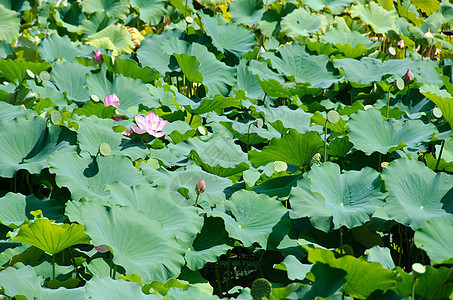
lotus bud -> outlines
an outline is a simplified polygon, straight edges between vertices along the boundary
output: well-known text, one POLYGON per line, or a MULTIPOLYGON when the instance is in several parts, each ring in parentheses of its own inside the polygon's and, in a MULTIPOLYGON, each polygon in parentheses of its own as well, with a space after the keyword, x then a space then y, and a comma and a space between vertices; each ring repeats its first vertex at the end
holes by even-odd
POLYGON ((119 98, 117 97, 115 93, 111 95, 107 95, 105 101, 104 100, 104 104, 106 107, 111 106, 115 106, 113 107, 118 108, 120 104, 119 102, 119 98))
POLYGON ((412 72, 409 70, 407 70, 407 71, 403 78, 406 81, 404 82, 409 82, 413 80, 414 76, 412 72))
POLYGON ((97 64, 102 64, 103 62, 103 58, 101 53, 99 49, 97 50, 96 50, 93 56, 93 61, 97 64))
POLYGON ((94 246, 94 247, 97 251, 101 253, 105 253, 109 251, 109 248, 105 245, 100 245, 98 246, 94 246))
POLYGON ((195 191, 197 195, 200 195, 201 194, 205 191, 206 187, 204 179, 203 178, 196 184, 195 191))

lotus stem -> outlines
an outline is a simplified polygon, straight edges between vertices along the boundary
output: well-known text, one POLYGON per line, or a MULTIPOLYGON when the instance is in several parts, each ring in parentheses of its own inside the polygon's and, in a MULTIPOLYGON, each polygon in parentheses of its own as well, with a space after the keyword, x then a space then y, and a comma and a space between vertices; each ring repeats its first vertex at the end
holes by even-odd
POLYGON ((343 227, 344 226, 340 227, 340 251, 343 256, 343 227))
POLYGON ((223 297, 222 289, 221 278, 220 271, 219 262, 218 260, 215 264, 215 270, 218 288, 218 293, 219 297, 223 297))
POLYGON ((440 148, 439 156, 437 160, 436 166, 434 171, 437 171, 439 166, 440 161, 444 146, 445 142, 445 140, 442 140, 441 145, 441 150, 440 148))
POLYGON ((55 281, 55 272, 56 274, 55 269, 55 254, 53 254, 52 257, 52 276, 55 281))
POLYGON ((200 194, 197 194, 194 206, 197 207, 197 205, 200 194))
POLYGON ((253 123, 254 122, 251 122, 248 127, 247 136, 247 140, 246 149, 248 153, 249 150, 249 141, 250 129, 253 123))
POLYGON ((387 105, 386 112, 386 118, 388 121, 389 117, 389 110, 390 98, 390 94, 391 88, 390 86, 388 93, 387 105))
POLYGON ((324 147, 324 162, 328 161, 327 160, 327 129, 328 121, 326 118, 325 126, 325 130, 324 147))

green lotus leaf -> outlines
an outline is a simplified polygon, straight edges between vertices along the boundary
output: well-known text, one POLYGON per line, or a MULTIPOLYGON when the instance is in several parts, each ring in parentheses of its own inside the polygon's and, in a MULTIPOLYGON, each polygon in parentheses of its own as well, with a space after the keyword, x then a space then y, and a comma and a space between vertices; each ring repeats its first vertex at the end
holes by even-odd
POLYGON ((296 218, 309 217, 314 227, 324 231, 328 232, 330 228, 329 222, 324 219, 332 219, 335 229, 345 226, 351 228, 362 225, 369 220, 376 210, 384 205, 384 201, 386 194, 380 191, 383 187, 383 183, 376 171, 367 167, 359 171, 348 171, 341 173, 338 165, 330 162, 326 162, 319 166, 314 166, 298 183, 296 187, 292 189, 290 200, 292 209, 292 213, 296 218))
POLYGON ((281 23, 282 19, 296 9, 298 7, 294 3, 288 2, 283 3, 275 2, 270 4, 264 14, 259 23, 259 27, 262 33, 266 36, 278 36, 281 30, 281 23))
POLYGON ((119 112, 126 112, 129 107, 141 104, 151 108, 160 106, 158 100, 151 96, 148 87, 138 79, 133 79, 125 77, 121 74, 113 76, 110 80, 106 74, 104 70, 96 74, 89 74, 87 77, 87 84, 90 94, 95 95, 103 100, 109 95, 116 94, 120 101, 119 112))
POLYGON ((313 265, 311 264, 304 264, 299 261, 296 257, 292 255, 287 255, 281 264, 273 267, 277 269, 283 269, 281 270, 287 271, 287 275, 290 280, 298 280, 296 279, 303 280, 306 276, 308 272, 309 272, 313 265))
POLYGON ((410 226, 415 230, 421 226, 424 221, 434 217, 439 217, 453 213, 453 196, 450 190, 453 185, 453 176, 443 173, 436 173, 428 168, 421 162, 403 159, 398 159, 391 162, 388 167, 384 168, 382 175, 389 193, 386 202, 385 209, 389 217, 402 224, 410 226))
POLYGON ((17 84, 23 82, 27 69, 31 71, 35 74, 39 74, 41 71, 48 70, 52 66, 48 63, 38 63, 20 60, 12 60, 9 59, 5 60, 0 60, 0 71, 5 78, 9 81, 17 84))
POLYGON ((211 98, 218 94, 224 95, 228 94, 228 86, 233 86, 235 79, 235 68, 229 67, 217 59, 213 53, 209 52, 207 48, 201 44, 195 43, 190 44, 185 41, 180 39, 182 32, 176 30, 170 31, 159 36, 154 35, 144 40, 137 52, 137 56, 143 65, 152 67, 157 69, 161 74, 178 69, 178 66, 170 60, 173 53, 195 56, 200 63, 199 70, 203 78, 203 84, 207 89, 206 97, 211 98))
POLYGON ((20 15, 16 12, 8 9, 3 6, 3 4, 0 4, 0 15, 2 15, 0 22, 0 41, 4 41, 8 43, 12 43, 19 37, 20 19, 20 15))
POLYGON ((212 38, 212 43, 220 52, 228 51, 240 59, 246 52, 251 51, 256 39, 255 35, 251 32, 240 26, 229 23, 224 23, 226 20, 221 20, 218 16, 214 17, 210 17, 202 13, 201 16, 201 20, 205 28, 206 34, 212 38))
POLYGON ((102 1, 94 0, 83 0, 80 4, 84 13, 91 14, 97 12, 104 12, 108 16, 112 18, 125 19, 129 12, 129 0, 100 0, 102 1))
POLYGON ((156 170, 149 168, 144 169, 143 172, 147 179, 155 185, 175 192, 185 188, 188 197, 193 204, 196 198, 195 185, 203 178, 207 189, 199 196, 198 204, 203 207, 212 206, 226 199, 224 192, 225 189, 232 185, 231 180, 208 173, 204 171, 199 167, 195 165, 190 165, 185 168, 180 168, 171 172, 161 168, 161 169, 156 170), (210 205, 205 205, 207 201, 210 205))
POLYGON ((418 9, 427 14, 428 16, 432 14, 433 13, 435 13, 440 9, 439 2, 438 0, 411 0, 410 2, 418 9))
POLYGON ((64 127, 56 126, 46 127, 46 120, 36 116, 28 120, 22 117, 17 118, 8 122, 0 121, 0 151, 2 159, 0 161, 0 175, 4 177, 13 177, 16 172, 21 169, 25 169, 33 174, 40 173, 43 168, 47 167, 46 161, 51 154, 57 151, 70 151, 74 149, 74 137, 72 133, 64 127))
POLYGON ((451 238, 453 231, 453 214, 446 215, 448 216, 437 218, 439 217, 432 218, 422 224, 420 228, 416 230, 414 237, 415 244, 426 252, 433 263, 442 264, 449 264, 453 263, 453 254, 451 250, 453 247, 453 242, 451 238))
POLYGON ((129 206, 134 210, 144 212, 147 218, 151 220, 158 220, 162 225, 164 231, 175 235, 177 239, 184 242, 188 242, 194 239, 196 235, 200 230, 203 224, 203 218, 199 216, 196 208, 188 203, 184 197, 175 191, 170 190, 166 187, 162 187, 154 188, 148 185, 140 185, 132 187, 120 182, 115 182, 109 185, 109 189, 111 194, 111 202, 116 205, 129 206))
POLYGON ((224 221, 220 218, 205 217, 203 227, 193 243, 193 244, 185 254, 185 259, 187 262, 187 267, 192 270, 196 270, 200 269, 208 262, 213 262, 217 261, 219 257, 227 252, 228 250, 233 248, 233 245, 225 229, 224 221))
POLYGON ((233 22, 238 23, 243 23, 249 26, 256 26, 261 19, 265 10, 263 7, 263 0, 236 0, 230 4, 229 9, 229 13, 231 14, 233 22))
POLYGON ((366 23, 372 26, 375 33, 385 34, 389 31, 394 30, 392 31, 399 32, 395 24, 399 14, 394 10, 388 11, 383 8, 378 4, 374 2, 370 2, 367 7, 361 4, 355 5, 350 8, 351 16, 354 17, 358 17, 366 23))
POLYGON ((232 195, 229 201, 224 202, 225 209, 232 214, 234 218, 227 214, 217 210, 212 211, 210 215, 223 218, 225 223, 225 227, 231 237, 241 241, 245 247, 249 247, 256 242, 266 249, 268 240, 273 228, 287 212, 286 208, 279 201, 275 200, 264 194, 257 194, 253 191, 239 190, 232 195))
POLYGON ((167 11, 165 7, 165 1, 161 0, 131 0, 130 3, 132 7, 138 9, 140 18, 142 21, 151 25, 158 24, 167 11))
POLYGON ((240 104, 238 100, 232 97, 227 98, 221 95, 215 95, 212 99, 206 98, 194 105, 184 105, 187 111, 192 114, 199 115, 216 110, 220 109, 224 109, 230 107, 240 107, 240 104))
POLYGON ((163 299, 159 296, 154 294, 146 295, 143 293, 140 284, 136 282, 133 282, 121 279, 115 280, 109 277, 101 277, 94 276, 90 280, 86 282, 85 289, 86 290, 85 295, 91 299, 101 299, 101 298, 113 300, 129 299, 146 300, 156 300, 163 299))
POLYGON ((184 263, 183 255, 183 251, 175 239, 174 235, 164 230, 160 222, 156 220, 151 220, 142 212, 136 212, 132 207, 110 207, 107 211, 104 206, 90 202, 85 202, 81 206, 82 223, 86 225, 86 232, 92 239, 94 245, 108 245, 113 253, 113 262, 124 267, 126 271, 126 275, 131 274, 138 274, 144 283, 154 280, 161 281, 165 281, 178 275, 184 263))
POLYGON ((380 263, 383 267, 389 269, 393 269, 395 268, 395 264, 391 255, 390 249, 385 247, 375 246, 371 248, 366 250, 365 254, 369 255, 368 256, 367 259, 368 261, 372 261, 380 263))
POLYGON ((420 92, 428 98, 433 102, 441 109, 443 118, 449 123, 451 128, 453 128, 453 98, 451 94, 447 90, 441 89, 437 85, 433 84, 425 84, 420 88, 420 92))
POLYGON ((389 60, 383 62, 378 59, 367 57, 365 57, 360 60, 361 61, 349 58, 339 59, 334 59, 334 66, 337 68, 343 68, 345 79, 352 82, 364 85, 370 84, 373 82, 383 80, 385 75, 393 75, 397 78, 403 76, 411 66, 411 59, 389 60))
POLYGON ((189 81, 201 83, 203 81, 203 77, 199 70, 198 69, 200 65, 200 63, 197 59, 196 57, 185 54, 179 54, 175 53, 173 54, 177 60, 178 64, 183 72, 184 76, 186 76, 189 81))
POLYGON ((261 143, 267 143, 271 139, 275 137, 279 137, 281 135, 275 131, 270 131, 266 129, 262 128, 258 128, 254 125, 257 123, 243 123, 235 120, 234 122, 230 122, 222 121, 221 124, 225 126, 232 134, 242 142, 249 145, 253 145, 261 143))
POLYGON ((132 166, 131 162, 127 157, 121 156, 99 156, 95 158, 83 158, 72 152, 57 152, 49 158, 48 162, 51 166, 49 171, 56 174, 56 185, 68 187, 74 200, 77 200, 83 197, 93 197, 107 201, 109 195, 106 191, 106 185, 115 181, 120 181, 131 186, 140 184, 145 182, 143 176, 137 169, 132 166))
POLYGON ((190 151, 190 157, 196 161, 202 168, 210 173, 220 176, 225 177, 241 172, 249 168, 247 163, 246 154, 244 153, 239 145, 235 144, 233 140, 229 138, 218 139, 210 139, 209 141, 205 142, 197 138, 193 138, 188 141, 193 146, 193 150, 190 151))
POLYGON ((99 152, 100 147, 102 143, 107 143, 110 147, 111 151, 111 155, 122 155, 131 157, 134 161, 140 158, 145 158, 149 153, 149 151, 143 143, 135 139, 130 139, 125 137, 120 133, 114 132, 111 127, 115 125, 115 121, 111 119, 100 119, 95 116, 91 116, 88 118, 83 118, 76 121, 79 125, 78 134, 78 140, 79 146, 82 151, 87 151, 92 156, 96 156, 99 152))
POLYGON ((22 295, 26 296, 29 299, 52 300, 82 300, 89 299, 84 296, 85 290, 83 287, 68 289, 61 287, 57 289, 44 288, 41 285, 43 278, 37 275, 34 269, 30 266, 26 266, 19 269, 7 268, 0 273, 0 281, 5 290, 5 294, 11 297, 22 295))
POLYGON ((262 99, 265 95, 263 90, 260 85, 258 79, 246 68, 247 62, 245 59, 242 59, 237 67, 237 76, 236 83, 234 87, 234 90, 244 91, 245 96, 249 98, 256 99, 262 99))
POLYGON ((283 18, 281 22, 282 31, 294 39, 297 39, 301 37, 305 37, 309 36, 319 30, 322 30, 326 28, 328 24, 327 18, 323 15, 317 14, 312 14, 307 11, 303 8, 298 8, 283 18))
POLYGON ((269 52, 264 52, 263 57, 270 60, 273 67, 290 78, 294 78, 295 83, 307 83, 314 88, 328 88, 334 83, 340 80, 334 73, 328 65, 329 63, 329 58, 325 55, 311 55, 305 45, 286 44, 278 48, 278 57, 276 54, 269 52))
POLYGON ((254 75, 261 81, 268 80, 272 80, 276 81, 281 84, 285 83, 285 78, 283 74, 277 73, 271 70, 266 62, 259 62, 255 60, 253 60, 249 62, 248 70, 254 75))
POLYGON ((334 15, 341 14, 350 3, 354 1, 350 0, 306 0, 306 4, 311 8, 315 10, 321 11, 326 7, 330 9, 334 15))
MULTIPOLYGON (((188 300, 192 299, 207 300, 216 300, 221 299, 216 295, 209 294, 204 291, 203 291, 198 288, 193 286, 189 286, 185 291, 183 288, 177 287, 171 287, 166 296, 170 299, 175 299, 188 300)), ((206 0, 201 0, 201 2, 205 1, 206 0)))
POLYGON ((113 54, 114 56, 126 53, 130 53, 134 50, 134 45, 131 39, 131 35, 126 28, 122 27, 118 27, 114 25, 110 25, 103 30, 89 36, 88 37, 86 43, 94 46, 98 48, 103 48, 113 50, 113 54))
POLYGON ((137 62, 131 59, 124 59, 119 57, 115 57, 104 55, 103 58, 106 65, 109 71, 134 79, 141 79, 145 83, 153 83, 157 79, 163 77, 156 69, 145 66, 146 67, 138 67, 137 62))
POLYGON ((13 48, 10 44, 5 42, 6 41, 0 40, 0 58, 4 59, 5 58, 13 53, 13 48))
POLYGON ((403 121, 403 125, 396 122, 385 121, 378 109, 371 108, 366 111, 359 111, 351 115, 348 122, 350 129, 349 138, 356 148, 363 151, 368 155, 374 152, 379 152, 383 154, 401 149, 405 146, 416 148, 421 141, 429 141, 431 137, 437 130, 433 124, 425 124, 420 120, 411 120, 403 121))
POLYGON ((288 176, 285 176, 272 178, 262 183, 254 188, 252 190, 258 193, 266 194, 271 197, 277 196, 278 197, 287 197, 290 193, 293 186, 295 186, 297 181, 300 177, 300 175, 292 175, 288 176))
POLYGON ((27 224, 23 224, 13 238, 13 241, 23 242, 34 246, 52 255, 57 253, 71 246, 78 244, 90 244, 90 237, 85 234, 84 230, 85 226, 78 224, 60 224, 52 223, 48 218, 39 218, 27 224))
POLYGON ((80 56, 86 56, 92 54, 92 47, 90 46, 84 45, 77 47, 72 44, 70 38, 67 36, 60 37, 59 35, 54 33, 48 37, 42 40, 38 47, 38 49, 42 58, 49 62, 55 62, 59 58, 60 58, 67 62, 73 62, 75 57, 80 56))
POLYGON ((328 250, 305 247, 308 253, 308 260, 313 263, 322 263, 327 264, 331 267, 343 270, 347 273, 345 277, 346 282, 343 286, 342 291, 352 297, 361 299, 365 299, 376 290, 386 290, 395 286, 397 282, 397 278, 393 271, 388 269, 384 269, 381 264, 374 262, 370 262, 347 255, 336 259, 333 252, 328 250))
POLYGON ((267 147, 266 147, 261 151, 253 150, 248 152, 249 160, 255 168, 273 161, 282 161, 297 166, 303 166, 310 161, 314 154, 323 147, 324 144, 317 132, 310 131, 304 134, 300 134, 295 129, 290 129, 288 134, 281 138, 273 138, 267 147))
POLYGON ((64 63, 53 64, 51 74, 50 72, 51 77, 50 81, 45 81, 43 85, 52 87, 55 91, 60 92, 65 92, 68 99, 73 100, 79 103, 83 103, 87 102, 90 98, 88 92, 85 88, 87 81, 85 77, 89 72, 89 68, 83 66, 77 63, 62 62, 64 63))
POLYGON ((283 135, 287 133, 288 129, 294 129, 300 133, 306 133, 310 128, 310 115, 301 109, 292 110, 286 106, 271 107, 267 106, 256 106, 255 108, 257 112, 261 112, 264 113, 265 120, 275 128, 279 133, 283 135))
POLYGON ((333 44, 337 49, 345 55, 345 57, 352 58, 360 57, 371 50, 377 44, 374 43, 368 38, 356 31, 347 31, 336 28, 328 31, 322 36, 322 41, 333 44))

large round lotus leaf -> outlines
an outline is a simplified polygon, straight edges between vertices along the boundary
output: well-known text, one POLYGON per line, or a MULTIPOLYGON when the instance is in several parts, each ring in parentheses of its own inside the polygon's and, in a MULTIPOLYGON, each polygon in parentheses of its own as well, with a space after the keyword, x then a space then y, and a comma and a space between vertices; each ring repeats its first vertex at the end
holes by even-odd
POLYGON ((382 265, 376 262, 370 262, 348 255, 338 258, 338 259, 334 257, 334 252, 320 248, 316 249, 306 247, 308 254, 308 260, 313 263, 319 263, 328 264, 330 267, 343 270, 347 273, 345 277, 346 283, 341 290, 352 297, 361 299, 365 299, 376 290, 386 290, 395 286, 397 282, 396 274, 391 270, 382 268, 382 265))
POLYGON ((174 53, 195 56, 200 64, 199 70, 203 78, 203 84, 207 90, 207 97, 212 98, 218 94, 227 95, 229 91, 228 86, 234 85, 235 79, 235 72, 236 68, 229 67, 222 62, 216 59, 215 55, 209 51, 206 47, 200 44, 196 43, 191 44, 185 41, 180 39, 184 31, 173 30, 175 31, 166 31, 161 35, 154 35, 144 40, 137 51, 137 55, 142 65, 155 68, 162 74, 179 69, 176 63, 171 58, 174 53))
POLYGON ((41 58, 42 58, 49 62, 55 62, 58 58, 62 58, 67 62, 73 62, 75 57, 80 56, 86 56, 92 54, 92 46, 82 45, 78 47, 74 46, 71 42, 70 38, 67 36, 60 37, 57 33, 54 33, 48 37, 44 38, 41 42, 38 47, 41 58))
POLYGON ((46 119, 36 116, 29 119, 22 117, 9 121, 0 120, 0 176, 5 177, 13 177, 16 172, 21 169, 25 169, 33 174, 40 173, 43 168, 47 167, 46 161, 50 155, 56 151, 65 152, 76 148, 70 144, 74 144, 74 138, 73 133, 63 127, 57 126, 46 127, 46 119))
POLYGON ((319 166, 314 166, 310 172, 306 173, 298 183, 296 187, 292 189, 290 199, 293 216, 297 218, 309 217, 315 227, 326 232, 329 231, 330 225, 324 220, 318 222, 318 218, 330 220, 332 217, 335 230, 344 226, 351 228, 361 225, 368 221, 373 213, 384 204, 385 193, 381 192, 383 186, 383 182, 379 177, 379 173, 372 169, 367 167, 359 171, 348 171, 341 173, 340 169, 338 165, 330 162, 326 162, 319 166))
POLYGON ((20 21, 20 14, 12 10, 7 9, 0 3, 0 14, 2 17, 0 20, 0 41, 4 41, 8 43, 13 43, 17 39, 19 35, 20 21))
POLYGON ((115 121, 111 119, 100 119, 95 116, 91 116, 88 118, 81 118, 80 120, 76 121, 79 125, 77 137, 80 149, 88 152, 91 156, 95 156, 99 153, 100 145, 103 143, 107 143, 111 150, 111 155, 122 155, 131 157, 134 161, 140 158, 145 158, 149 153, 149 152, 143 142, 128 138, 123 135, 112 130, 112 126, 115 125, 115 121))
POLYGON ((124 267, 127 275, 134 273, 140 275, 143 282, 148 282, 154 280, 165 282, 168 278, 173 278, 179 275, 181 269, 184 264, 183 251, 177 242, 174 235, 168 232, 163 230, 161 223, 155 220, 150 220, 143 212, 136 212, 133 208, 115 206, 107 209, 102 205, 86 202, 81 207, 82 223, 86 224, 86 232, 92 239, 94 245, 107 245, 111 248, 113 255, 113 262, 124 267))
POLYGON ((303 133, 309 131, 310 123, 310 115, 301 109, 292 110, 286 106, 271 107, 267 106, 256 106, 256 111, 264 113, 265 120, 269 123, 281 134, 286 134, 288 129, 294 129, 298 131, 296 132, 303 133))
POLYGON ((140 172, 132 166, 131 162, 127 157, 121 156, 110 156, 106 157, 102 156, 94 158, 83 158, 73 152, 69 153, 59 152, 53 155, 48 161, 51 166, 49 171, 56 174, 56 183, 61 187, 68 187, 74 200, 77 200, 83 197, 92 197, 107 200, 109 195, 106 191, 106 185, 115 181, 120 181, 131 186, 145 183, 144 178, 140 172))
POLYGON ((281 23, 282 29, 287 35, 295 39, 302 37, 307 37, 311 34, 326 27, 328 24, 327 18, 320 14, 311 14, 303 8, 300 8, 295 10, 291 13, 283 18, 281 23))
MULTIPOLYGON (((191 165, 184 168, 180 168, 173 171, 168 171, 162 168, 155 170, 151 168, 143 169, 143 174, 146 176, 147 180, 158 186, 175 192, 183 188, 187 190, 187 195, 191 204, 195 203, 196 196, 195 187, 199 180, 204 179, 206 187, 206 189, 198 200, 198 204, 203 207, 213 206, 226 198, 224 191, 233 184, 230 179, 211 174, 204 171, 199 167, 195 165, 191 165)), ((170 194, 172 199, 175 194, 170 194)), ((180 199, 178 195, 175 200, 180 199)))
POLYGON ((87 19, 85 15, 82 11, 80 7, 78 2, 73 2, 66 5, 60 5, 52 11, 55 21, 55 22, 58 27, 62 27, 66 30, 73 33, 80 33, 81 29, 80 26, 82 22, 87 19))
POLYGON ((410 226, 415 230, 420 227, 423 222, 431 218, 443 216, 449 213, 453 213, 453 194, 451 190, 453 186, 453 176, 443 173, 436 173, 428 168, 421 162, 404 159, 397 159, 384 168, 382 175, 389 193, 386 202, 385 209, 389 217, 402 224, 410 226))
POLYGON ((61 287, 57 289, 44 288, 41 285, 43 278, 37 275, 34 269, 30 266, 26 266, 19 269, 7 268, 0 273, 0 279, 1 285, 5 290, 5 294, 10 297, 13 297, 17 295, 24 295, 29 299, 52 300, 85 300, 89 298, 84 296, 85 292, 85 288, 81 287, 77 288, 68 289, 61 287))
POLYGON ((188 289, 184 289, 179 287, 174 287, 170 288, 170 289, 166 295, 169 299, 188 300, 196 299, 199 300, 219 300, 220 298, 216 295, 209 294, 199 288, 198 287, 189 285, 188 289))
POLYGON ((126 112, 129 107, 141 104, 150 107, 158 107, 160 106, 159 102, 152 97, 146 85, 138 79, 127 78, 120 74, 113 76, 110 81, 105 70, 95 74, 89 74, 87 77, 87 84, 90 94, 95 95, 104 101, 108 95, 116 94, 120 102, 119 111, 126 112))
POLYGON ((304 3, 308 5, 311 8, 315 10, 321 11, 326 7, 327 7, 331 10, 333 14, 341 14, 350 3, 354 1, 350 0, 306 0, 304 3))
POLYGON ((229 138, 213 138, 206 142, 204 142, 196 137, 189 140, 194 148, 190 153, 191 157, 199 164, 201 165, 203 169, 213 174, 224 177, 230 176, 243 171, 249 168, 247 162, 246 154, 244 153, 239 145, 235 144, 233 139, 229 138))
POLYGON ((16 83, 23 83, 24 77, 28 70, 35 74, 40 74, 41 72, 49 69, 51 65, 48 63, 42 63, 32 62, 21 60, 16 60, 6 59, 4 60, 0 60, 0 71, 5 78, 11 82, 16 83))
POLYGON ((395 22, 398 17, 398 13, 394 10, 388 11, 383 8, 375 2, 370 2, 368 7, 362 4, 352 6, 350 9, 351 15, 353 17, 358 17, 366 23, 372 26, 375 33, 385 34, 391 30, 398 32, 395 22))
POLYGON ((37 116, 35 112, 31 110, 25 110, 23 107, 19 106, 12 105, 6 102, 2 101, 0 103, 0 120, 3 122, 9 122, 13 120, 18 117, 33 118, 31 117, 37 116))
POLYGON ((443 118, 450 124, 450 128, 453 128, 453 97, 448 91, 444 89, 440 89, 439 85, 433 84, 424 84, 420 89, 420 93, 421 93, 435 103, 437 107, 441 108, 443 118))
POLYGON ((163 16, 164 16, 166 12, 165 3, 167 3, 163 0, 131 0, 130 3, 132 7, 138 9, 140 18, 142 21, 151 25, 158 24, 163 16))
POLYGON ((175 191, 168 190, 168 187, 162 187, 154 188, 148 185, 140 185, 131 187, 120 182, 116 182, 109 185, 109 189, 111 194, 112 204, 131 207, 134 210, 144 212, 147 217, 151 220, 157 220, 162 224, 164 231, 174 234, 178 240, 186 242, 193 240, 203 225, 203 218, 199 216, 197 208, 189 204, 185 198, 175 191))
POLYGON ((262 56, 266 59, 270 59, 272 66, 280 72, 293 79, 296 83, 309 83, 312 88, 328 88, 334 83, 340 81, 340 78, 334 74, 333 70, 328 66, 329 62, 329 57, 325 55, 311 55, 305 45, 286 44, 278 48, 277 54, 270 52, 265 52, 262 56))
POLYGON ((239 190, 233 194, 229 200, 224 203, 226 211, 229 211, 234 217, 234 218, 227 214, 217 210, 212 211, 210 214, 214 216, 223 218, 225 223, 225 227, 231 237, 241 241, 245 247, 250 247, 255 242, 259 244, 264 248, 267 246, 268 240, 273 228, 280 220, 287 211, 280 201, 275 200, 264 194, 257 194, 253 191, 239 190))
POLYGON ((258 80, 247 68, 247 64, 248 62, 244 59, 242 59, 237 67, 237 76, 236 83, 234 87, 234 91, 243 91, 245 96, 249 98, 256 99, 261 99, 265 96, 263 89, 262 89, 258 80))
POLYGON ((99 300, 103 299, 116 300, 130 299, 145 300, 158 300, 163 298, 159 295, 153 294, 147 295, 143 293, 141 287, 139 283, 120 279, 119 280, 115 280, 109 277, 105 277, 101 278, 94 276, 90 280, 86 282, 85 288, 86 290, 85 295, 91 299, 99 300))
POLYGON ((134 50, 134 45, 131 38, 131 35, 127 29, 123 27, 118 27, 114 25, 110 25, 103 30, 89 36, 86 42, 88 44, 90 44, 98 48, 103 48, 113 50, 113 55, 118 55, 126 53, 130 53, 134 50))
POLYGON ((363 35, 356 31, 348 31, 336 28, 328 31, 322 36, 322 41, 330 43, 334 45, 339 51, 343 52, 346 57, 353 58, 361 56, 369 51, 376 44, 372 42, 369 38, 363 35))
POLYGON ((264 11, 263 4, 263 0, 236 0, 231 3, 229 7, 229 13, 231 14, 233 22, 238 23, 243 23, 249 26, 257 25, 261 19, 265 10, 264 11))
POLYGON ((234 246, 225 229, 224 221, 220 218, 205 217, 203 227, 197 237, 194 241, 193 244, 185 254, 185 259, 187 262, 187 267, 192 270, 197 270, 203 267, 208 262, 216 262, 221 255, 225 253, 234 246))
POLYGON ((90 100, 90 97, 87 90, 85 88, 87 81, 85 77, 88 72, 89 72, 89 68, 83 66, 83 65, 74 62, 64 62, 62 63, 58 63, 53 65, 50 73, 51 77, 50 81, 45 81, 43 85, 52 87, 59 93, 65 92, 68 99, 73 100, 79 103, 84 103, 90 100))
POLYGON ((268 146, 261 151, 253 150, 249 152, 249 159, 253 166, 256 168, 267 163, 277 161, 282 161, 297 166, 302 166, 309 162, 315 153, 323 147, 323 143, 318 133, 316 132, 310 131, 304 134, 300 134, 295 129, 290 129, 288 134, 281 138, 273 138, 268 146))
POLYGON ((446 215, 447 216, 439 218, 438 217, 432 218, 425 222, 415 233, 414 240, 415 244, 426 252, 433 263, 433 262, 441 264, 453 264, 453 239, 451 238, 453 235, 453 214, 446 215))
POLYGON ((80 4, 84 13, 90 14, 101 11, 106 13, 109 17, 114 18, 125 19, 129 12, 129 1, 127 0, 83 0, 80 4))
POLYGON ((356 148, 364 152, 369 155, 376 151, 384 154, 401 149, 405 146, 416 148, 422 141, 429 141, 432 135, 438 131, 432 123, 425 124, 420 120, 409 120, 401 122, 395 122, 385 121, 379 110, 370 108, 366 111, 359 111, 351 115, 348 122, 350 129, 349 138, 356 148))
POLYGON ((234 54, 239 58, 243 56, 243 54, 251 50, 256 40, 255 35, 250 31, 242 27, 235 24, 228 23, 222 24, 226 21, 220 19, 219 14, 214 17, 210 17, 201 13, 201 20, 205 28, 206 34, 212 38, 213 45, 220 51, 227 51, 234 54))
POLYGON ((90 238, 85 234, 84 229, 85 226, 78 224, 58 224, 52 223, 48 218, 38 218, 30 223, 22 225, 18 231, 13 237, 13 241, 23 242, 34 246, 50 254, 55 254, 71 246, 78 244, 87 244, 90 242, 90 238))

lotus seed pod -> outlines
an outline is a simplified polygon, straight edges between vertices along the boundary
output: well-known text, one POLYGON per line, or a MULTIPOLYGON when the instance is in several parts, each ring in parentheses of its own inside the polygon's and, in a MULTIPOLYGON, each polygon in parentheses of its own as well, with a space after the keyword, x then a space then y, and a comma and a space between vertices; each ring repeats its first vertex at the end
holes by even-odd
POLYGON ((259 278, 254 281, 251 286, 251 294, 254 300, 255 299, 260 299, 260 300, 264 297, 269 297, 272 287, 271 283, 267 280, 263 278, 259 278))
POLYGON ((414 263, 412 266, 412 271, 415 277, 419 277, 420 276, 426 272, 426 267, 423 265, 419 263, 414 263))
POLYGON ((338 112, 334 110, 330 110, 327 114, 327 118, 328 122, 334 124, 338 122, 340 118, 340 116, 338 112))
POLYGON ((388 166, 389 164, 389 162, 383 162, 382 161, 381 166, 382 169, 388 166))

